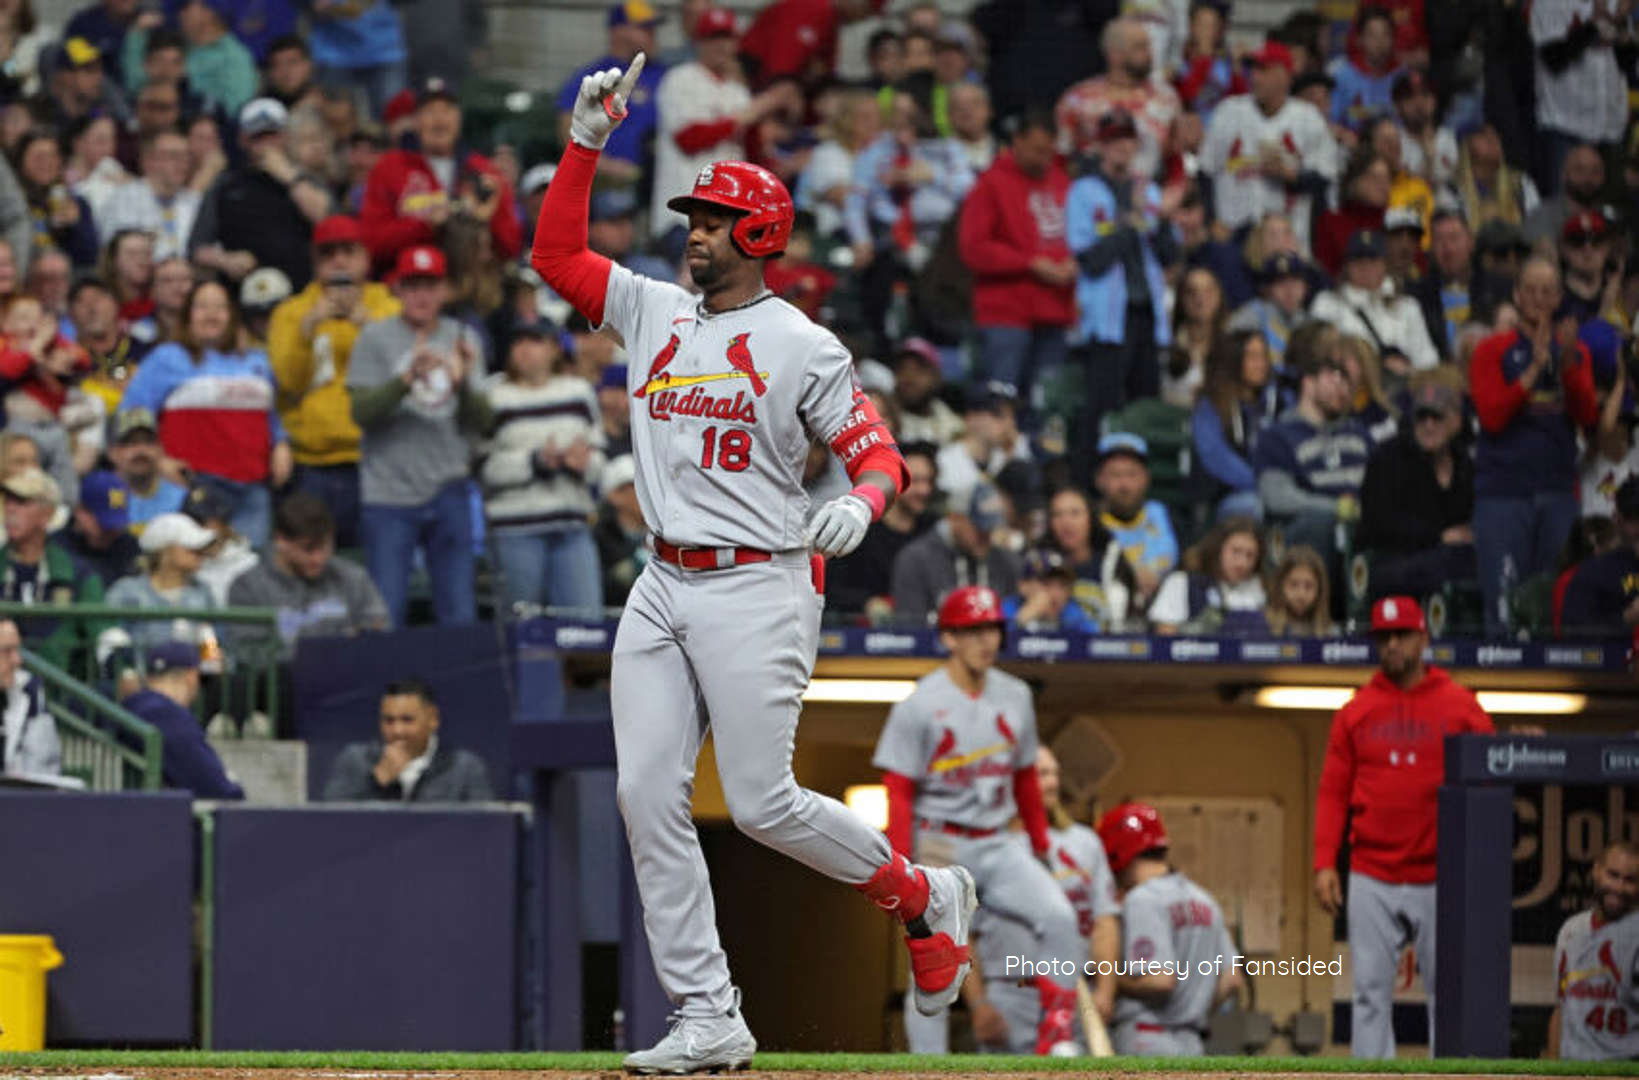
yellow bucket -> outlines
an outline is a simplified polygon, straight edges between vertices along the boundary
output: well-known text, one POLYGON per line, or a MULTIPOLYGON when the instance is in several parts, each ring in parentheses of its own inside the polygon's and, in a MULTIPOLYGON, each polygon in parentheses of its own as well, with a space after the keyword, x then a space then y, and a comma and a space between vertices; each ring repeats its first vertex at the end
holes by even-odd
POLYGON ((62 965, 64 959, 50 935, 0 935, 0 1051, 31 1051, 44 1049, 46 1022, 46 973, 62 965))

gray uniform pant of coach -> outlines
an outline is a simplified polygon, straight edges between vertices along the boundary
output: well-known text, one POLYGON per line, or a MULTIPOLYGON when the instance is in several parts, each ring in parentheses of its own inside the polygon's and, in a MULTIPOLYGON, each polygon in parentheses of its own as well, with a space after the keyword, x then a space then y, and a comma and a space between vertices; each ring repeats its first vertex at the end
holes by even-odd
POLYGON ((1124 1056, 1165 1057, 1194 1057, 1204 1055, 1204 1043, 1202 1034, 1193 1028, 1164 1026, 1149 1022, 1128 1021, 1114 1025, 1110 1033, 1113 1048, 1116 1054, 1124 1056))
POLYGON ((886 838, 838 801, 801 788, 794 782, 791 759, 804 690, 815 658, 823 600, 815 592, 806 551, 777 553, 772 561, 710 571, 689 572, 658 560, 650 561, 635 584, 619 623, 613 650, 611 696, 617 763, 617 795, 627 830, 648 940, 661 985, 681 1014, 698 1016, 722 1015, 735 1005, 726 956, 719 942, 710 880, 692 816, 693 773, 708 724, 713 734, 716 763, 727 807, 737 827, 748 836, 838 881, 862 884, 893 856, 886 838))
MULTIPOLYGON (((1035 962, 1057 959, 1077 969, 1090 958, 1086 939, 1081 936, 1076 911, 1052 875, 1033 854, 1023 835, 1004 831, 985 837, 964 837, 922 828, 915 838, 913 850, 919 863, 964 866, 973 876, 986 923, 992 925, 1001 917, 1028 930, 1033 943, 1022 959, 1035 962)), ((924 1017, 915 1010, 911 993, 906 994, 905 1022, 908 1048, 914 1053, 948 1053, 948 1017, 924 1017)), ((996 979, 1021 977, 1018 973, 982 970, 988 988, 996 979)), ((1040 996, 1034 985, 1022 988, 1035 1003, 1035 1017, 1040 1018, 1040 996)), ((1075 985, 1075 973, 1053 977, 1054 982, 1067 987, 1075 985)), ((1030 1050, 1035 1046, 1035 1021, 1030 1022, 1030 1050)), ((1012 1018, 1009 1014, 1009 1031, 1013 1031, 1012 1018)))
POLYGON ((1358 872, 1350 872, 1347 893, 1347 917, 1353 987, 1351 1030, 1351 1056, 1367 1059, 1386 1059, 1395 1057, 1395 1042, 1392 1024, 1392 1000, 1401 954, 1406 945, 1413 945, 1427 999, 1431 1052, 1433 1048, 1436 940, 1436 887, 1432 884, 1391 884, 1358 872))

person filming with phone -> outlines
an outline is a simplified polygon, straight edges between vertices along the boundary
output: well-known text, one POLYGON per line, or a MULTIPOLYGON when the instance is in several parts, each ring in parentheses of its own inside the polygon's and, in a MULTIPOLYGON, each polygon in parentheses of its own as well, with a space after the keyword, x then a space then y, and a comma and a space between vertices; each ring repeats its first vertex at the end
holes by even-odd
POLYGON ((278 406, 291 440, 295 464, 294 489, 308 492, 328 503, 336 517, 336 543, 345 548, 358 544, 360 431, 351 414, 351 396, 346 385, 353 348, 365 325, 399 314, 401 304, 386 285, 369 280, 370 258, 360 224, 352 217, 337 215, 322 220, 313 231, 314 281, 274 309, 267 345, 278 389, 278 406))

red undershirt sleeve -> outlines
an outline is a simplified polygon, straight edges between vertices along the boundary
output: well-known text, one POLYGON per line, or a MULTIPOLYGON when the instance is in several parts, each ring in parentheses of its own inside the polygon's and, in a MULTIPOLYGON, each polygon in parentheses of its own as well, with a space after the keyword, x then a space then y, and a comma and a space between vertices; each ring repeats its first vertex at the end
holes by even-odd
POLYGON ((594 326, 602 325, 611 261, 590 251, 587 247, 589 199, 600 153, 571 142, 565 151, 542 204, 531 253, 531 265, 554 291, 564 298, 594 326))
POLYGON ((1030 839, 1033 850, 1039 855, 1046 853, 1049 847, 1048 825, 1044 801, 1040 788, 1038 774, 1033 764, 1015 770, 1013 777, 1013 791, 1017 809, 1030 839))
POLYGON ((911 845, 915 783, 909 776, 889 771, 882 775, 888 798, 888 821, 886 835, 893 850, 909 859, 911 855, 911 845))

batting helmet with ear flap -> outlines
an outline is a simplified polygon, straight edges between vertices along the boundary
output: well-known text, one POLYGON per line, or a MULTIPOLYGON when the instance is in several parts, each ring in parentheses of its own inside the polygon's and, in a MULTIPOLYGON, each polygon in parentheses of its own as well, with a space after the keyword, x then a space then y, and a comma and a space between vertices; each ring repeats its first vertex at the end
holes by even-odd
POLYGON ((1170 847, 1170 842, 1159 814, 1154 807, 1143 803, 1126 802, 1110 810, 1099 823, 1098 832, 1106 852, 1112 873, 1119 875, 1135 858, 1147 851, 1170 847))
POLYGON ((1005 620, 1000 599, 995 590, 981 586, 965 586, 953 590, 941 604, 938 614, 937 626, 939 630, 950 630, 989 626, 1005 626, 1005 620))
POLYGON ((784 252, 794 227, 794 204, 786 187, 776 176, 763 167, 743 161, 720 161, 705 166, 698 174, 690 193, 672 198, 667 204, 669 209, 686 215, 699 204, 740 213, 729 234, 737 249, 748 258, 775 257, 784 252))

